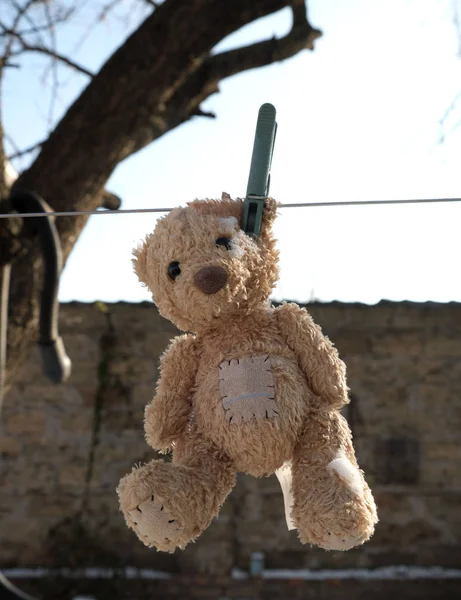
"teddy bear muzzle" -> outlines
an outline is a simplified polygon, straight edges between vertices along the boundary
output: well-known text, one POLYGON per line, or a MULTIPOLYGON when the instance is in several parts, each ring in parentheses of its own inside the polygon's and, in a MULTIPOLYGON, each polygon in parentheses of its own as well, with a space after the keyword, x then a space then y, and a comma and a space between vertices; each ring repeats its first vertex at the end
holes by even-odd
POLYGON ((194 283, 199 290, 208 295, 214 294, 218 292, 226 285, 228 278, 226 271, 222 267, 216 266, 212 266, 208 267, 205 267, 201 269, 195 274, 194 283))

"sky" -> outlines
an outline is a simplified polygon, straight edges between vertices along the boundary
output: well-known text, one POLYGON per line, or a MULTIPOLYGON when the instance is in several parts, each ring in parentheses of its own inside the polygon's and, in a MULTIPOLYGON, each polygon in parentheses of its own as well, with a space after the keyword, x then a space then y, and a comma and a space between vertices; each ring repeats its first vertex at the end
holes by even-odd
MULTIPOLYGON (((458 13, 461 21, 461 0, 309 0, 310 23, 324 32, 313 53, 306 50, 290 60, 227 79, 202 108, 216 112, 218 119, 195 118, 120 164, 105 187, 122 197, 123 208, 175 207, 197 198, 220 197, 223 190, 238 198, 245 194, 258 109, 266 101, 277 108, 278 130, 272 166, 271 195, 282 203, 419 198, 460 197, 461 100, 455 101, 461 90, 460 30, 455 20, 458 13), (453 102, 453 108, 443 127, 440 121, 453 102)), ((281 254, 281 277, 272 297, 277 300, 362 302, 372 304, 382 299, 422 301, 460 301, 459 264, 461 253, 461 203, 425 205, 326 207, 281 209, 275 228, 281 254)), ((130 262, 132 248, 154 228, 158 215, 122 215, 92 216, 73 251, 61 278, 60 301, 140 301, 149 299, 149 293, 137 281, 130 262)), ((43 79, 43 70, 49 63, 36 55, 27 57, 21 70, 9 69, 3 95, 3 116, 7 132, 19 147, 26 147, 47 136, 51 78, 43 79)), ((114 18, 97 26, 79 50, 76 46, 92 17, 87 12, 58 36, 59 49, 95 72, 147 12, 132 15, 130 27, 114 18)), ((221 42, 215 52, 288 32, 292 15, 286 10, 248 26, 221 42)), ((85 77, 60 68, 62 83, 53 116, 57 120, 87 83, 85 77)), ((28 162, 18 161, 14 167, 22 169, 28 162)))

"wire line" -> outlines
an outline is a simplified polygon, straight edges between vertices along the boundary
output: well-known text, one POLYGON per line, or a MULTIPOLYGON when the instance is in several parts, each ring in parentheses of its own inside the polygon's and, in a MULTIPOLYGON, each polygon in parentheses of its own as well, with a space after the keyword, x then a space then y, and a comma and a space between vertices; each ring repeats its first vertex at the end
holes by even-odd
MULTIPOLYGON (((303 203, 281 204, 279 208, 304 208, 323 207, 385 205, 418 204, 441 203, 447 203, 460 202, 461 198, 437 198, 435 199, 415 199, 381 200, 352 201, 338 202, 313 202, 303 203)), ((69 217, 99 215, 120 214, 164 213, 170 212, 174 208, 148 208, 144 209, 99 210, 89 211, 72 211, 58 212, 36 213, 0 213, 0 219, 14 218, 45 217, 69 217)))

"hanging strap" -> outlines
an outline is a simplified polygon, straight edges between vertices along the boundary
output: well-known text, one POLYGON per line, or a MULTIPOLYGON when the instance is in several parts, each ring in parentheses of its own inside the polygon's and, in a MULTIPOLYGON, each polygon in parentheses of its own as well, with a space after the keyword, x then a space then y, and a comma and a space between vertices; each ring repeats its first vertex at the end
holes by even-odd
MULTIPOLYGON (((59 237, 52 217, 36 219, 36 227, 39 235, 44 261, 44 278, 40 301, 39 342, 44 374, 55 383, 63 382, 69 377, 71 369, 71 363, 66 353, 62 339, 58 332, 58 313, 59 309, 58 298, 59 282, 62 266, 62 255, 59 237)), ((8 310, 9 285, 11 265, 4 265, 2 275, 0 314, 0 410, 5 383, 6 355, 6 345, 8 310)), ((26 213, 30 212, 46 214, 53 211, 45 201, 36 194, 25 190, 13 190, 10 195, 10 203, 15 210, 26 213)))

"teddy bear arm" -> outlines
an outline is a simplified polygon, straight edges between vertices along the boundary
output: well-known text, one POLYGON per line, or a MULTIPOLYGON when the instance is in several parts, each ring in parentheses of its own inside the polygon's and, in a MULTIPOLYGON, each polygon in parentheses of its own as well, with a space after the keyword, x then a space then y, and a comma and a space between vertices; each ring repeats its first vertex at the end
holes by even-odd
POLYGON ((160 361, 159 376, 156 393, 151 403, 146 407, 144 424, 147 442, 155 449, 166 451, 171 448, 174 441, 183 435, 189 423, 192 409, 190 398, 198 363, 197 351, 195 339, 192 335, 187 334, 174 339, 160 361))
POLYGON ((305 309, 295 304, 284 303, 274 311, 280 326, 280 330, 285 339, 287 344, 297 357, 299 365, 305 376, 313 392, 317 395, 332 408, 340 408, 349 402, 346 378, 346 368, 344 362, 340 359, 337 351, 332 343, 322 332, 305 309))

